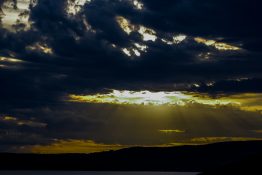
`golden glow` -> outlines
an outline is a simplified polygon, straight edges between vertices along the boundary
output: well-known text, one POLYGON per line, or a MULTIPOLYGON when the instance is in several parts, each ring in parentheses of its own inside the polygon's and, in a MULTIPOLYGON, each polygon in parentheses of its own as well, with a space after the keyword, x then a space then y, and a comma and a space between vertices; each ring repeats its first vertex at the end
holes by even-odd
POLYGON ((7 121, 16 121, 18 120, 14 117, 10 116, 3 116, 5 117, 1 117, 0 120, 7 121))
POLYGON ((159 145, 129 145, 111 144, 97 143, 91 140, 77 140, 73 139, 65 140, 54 140, 51 144, 47 145, 22 146, 16 151, 26 153, 49 154, 57 154, 80 153, 85 153, 83 154, 109 151, 113 151, 117 150, 134 146, 147 147, 169 147, 173 146, 194 145, 207 144, 220 142, 237 141, 261 141, 262 139, 262 138, 242 137, 196 137, 198 138, 193 138, 188 140, 184 140, 184 141, 165 144, 159 145))
POLYGON ((0 55, 0 62, 14 63, 20 63, 24 61, 18 59, 7 57, 1 57, 0 55))
POLYGON ((198 43, 205 44, 207 46, 211 46, 217 49, 217 50, 226 51, 235 51, 240 50, 242 49, 236 46, 230 45, 222 42, 218 42, 214 40, 208 40, 200 37, 196 37, 196 38, 193 39, 198 43))
POLYGON ((147 105, 175 105, 182 106, 189 105, 194 103, 212 106, 214 107, 223 105, 227 105, 234 106, 246 111, 262 111, 262 94, 258 93, 248 94, 240 94, 234 95, 224 96, 213 98, 205 94, 198 93, 178 92, 180 91, 172 92, 161 92, 139 91, 126 91, 128 90, 122 91, 114 90, 110 93, 90 95, 75 95, 73 94, 69 95, 69 101, 73 102, 86 103, 94 103, 117 104, 124 104, 147 105))
POLYGON ((185 133, 185 131, 184 130, 180 130, 176 129, 175 130, 171 129, 166 129, 168 130, 159 130, 159 132, 167 134, 174 133, 185 133))
POLYGON ((38 42, 33 45, 27 46, 26 49, 30 51, 42 52, 43 53, 51 55, 53 54, 53 49, 47 46, 47 44, 38 42))
POLYGON ((126 104, 138 104, 151 105, 149 104, 155 105, 170 104, 174 104, 185 105, 184 100, 188 99, 191 97, 179 92, 158 92, 142 91, 138 92, 132 91, 123 91, 113 90, 113 92, 106 94, 86 95, 87 96, 69 95, 70 101, 76 102, 95 103, 105 103, 126 104))
POLYGON ((116 20, 120 26, 124 31, 125 32, 129 35, 131 32, 135 31, 135 26, 130 23, 130 21, 125 18, 121 16, 117 16, 119 17, 116 17, 116 20))
POLYGON ((55 140, 54 142, 49 145, 43 145, 29 146, 21 149, 20 151, 23 152, 28 152, 46 154, 50 154, 69 153, 90 153, 108 151, 112 150, 116 150, 128 147, 129 146, 124 146, 116 144, 111 144, 95 143, 94 141, 90 140, 55 140))

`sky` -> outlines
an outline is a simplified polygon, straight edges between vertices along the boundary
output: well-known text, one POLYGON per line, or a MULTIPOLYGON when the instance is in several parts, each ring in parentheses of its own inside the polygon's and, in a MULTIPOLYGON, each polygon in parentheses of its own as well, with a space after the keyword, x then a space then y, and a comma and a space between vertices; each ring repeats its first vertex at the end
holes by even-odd
POLYGON ((261 2, 254 0, 215 0, 211 1, 199 0, 0 0, 0 152, 35 153, 88 153, 119 149, 136 146, 157 146, 161 147, 181 145, 194 145, 228 141, 262 140, 262 45, 261 2))

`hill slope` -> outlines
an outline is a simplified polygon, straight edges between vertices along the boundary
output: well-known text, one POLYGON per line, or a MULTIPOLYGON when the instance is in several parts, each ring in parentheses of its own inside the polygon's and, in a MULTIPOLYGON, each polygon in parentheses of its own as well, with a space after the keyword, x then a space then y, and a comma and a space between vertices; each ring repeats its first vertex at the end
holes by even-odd
POLYGON ((219 143, 207 145, 170 147, 166 148, 145 148, 141 147, 124 149, 116 151, 88 154, 66 154, 50 155, 28 154, 16 154, 4 153, 0 154, 0 169, 3 170, 81 170, 104 171, 188 171, 200 172, 220 169, 219 167, 233 166, 235 162, 244 162, 249 159, 255 159, 260 160, 262 157, 262 142, 258 141, 254 141, 250 142, 237 142, 219 143))

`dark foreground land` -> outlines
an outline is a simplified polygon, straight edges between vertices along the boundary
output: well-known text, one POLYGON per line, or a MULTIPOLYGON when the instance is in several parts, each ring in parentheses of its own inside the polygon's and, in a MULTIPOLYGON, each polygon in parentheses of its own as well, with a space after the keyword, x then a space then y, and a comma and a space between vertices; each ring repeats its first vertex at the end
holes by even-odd
POLYGON ((254 141, 252 142, 237 142, 219 143, 207 145, 170 147, 166 148, 145 148, 141 147, 124 149, 116 151, 112 151, 100 153, 86 154, 66 154, 50 155, 28 154, 14 154, 4 153, 0 154, 0 170, 75 170, 80 171, 84 170, 91 171, 171 171, 194 172, 206 172, 205 175, 214 174, 230 174, 232 175, 241 173, 242 174, 262 174, 262 141, 254 141))

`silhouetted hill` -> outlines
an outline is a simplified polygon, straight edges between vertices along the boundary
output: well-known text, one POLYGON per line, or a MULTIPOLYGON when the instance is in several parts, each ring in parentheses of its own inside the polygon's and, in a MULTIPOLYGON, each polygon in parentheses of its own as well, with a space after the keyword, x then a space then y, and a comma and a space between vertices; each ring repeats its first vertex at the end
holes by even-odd
POLYGON ((261 165, 262 159, 262 154, 258 155, 257 155, 235 161, 222 166, 217 167, 212 169, 213 170, 208 170, 203 173, 199 174, 202 175, 261 175, 262 173, 262 169, 261 165))
POLYGON ((234 166, 239 164, 243 167, 254 160, 261 160, 262 156, 262 141, 253 141, 251 142, 235 142, 219 143, 207 145, 170 147, 166 148, 148 148, 138 147, 100 153, 86 154, 64 154, 50 155, 28 154, 14 154, 4 153, 0 154, 0 169, 3 170, 75 170, 110 171, 182 171, 207 172, 211 173, 211 172, 224 169, 226 170, 232 167, 234 172, 234 166))

